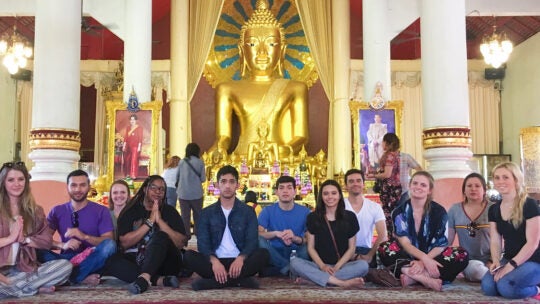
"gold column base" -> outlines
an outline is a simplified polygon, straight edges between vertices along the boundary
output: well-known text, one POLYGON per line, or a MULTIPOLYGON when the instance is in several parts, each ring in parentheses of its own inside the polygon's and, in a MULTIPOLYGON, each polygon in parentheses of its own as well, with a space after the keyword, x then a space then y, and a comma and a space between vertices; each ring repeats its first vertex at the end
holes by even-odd
POLYGON ((78 130, 54 128, 35 128, 30 130, 30 136, 29 147, 31 151, 38 149, 54 149, 69 150, 79 152, 81 144, 80 131, 78 130))
POLYGON ((434 128, 423 129, 423 145, 424 149, 441 148, 471 148, 471 142, 470 129, 465 127, 438 127, 434 128))

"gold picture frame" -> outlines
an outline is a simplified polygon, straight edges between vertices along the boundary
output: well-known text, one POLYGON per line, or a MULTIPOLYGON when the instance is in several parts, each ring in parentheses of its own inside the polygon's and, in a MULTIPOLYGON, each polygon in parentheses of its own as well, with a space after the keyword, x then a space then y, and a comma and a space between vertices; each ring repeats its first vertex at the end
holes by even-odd
POLYGON ((353 162, 355 167, 361 169, 366 173, 375 169, 369 161, 369 155, 367 145, 367 134, 370 124, 374 122, 375 115, 379 115, 382 119, 381 122, 387 125, 387 132, 395 133, 401 139, 401 130, 403 105, 403 101, 399 100, 392 101, 388 101, 384 107, 378 110, 371 108, 368 102, 351 100, 349 103, 351 113, 353 128, 353 162))
POLYGON ((107 158, 107 185, 110 185, 114 180, 126 178, 128 176, 132 179, 137 189, 147 177, 157 172, 158 168, 157 162, 158 156, 159 120, 163 103, 162 101, 156 101, 141 103, 137 112, 128 111, 127 104, 121 100, 110 100, 105 102, 106 108, 108 132, 107 149, 108 153, 107 158), (136 120, 137 127, 131 130, 132 120, 136 120), (135 137, 143 137, 136 140, 135 137), (140 141, 139 145, 134 143, 140 141))

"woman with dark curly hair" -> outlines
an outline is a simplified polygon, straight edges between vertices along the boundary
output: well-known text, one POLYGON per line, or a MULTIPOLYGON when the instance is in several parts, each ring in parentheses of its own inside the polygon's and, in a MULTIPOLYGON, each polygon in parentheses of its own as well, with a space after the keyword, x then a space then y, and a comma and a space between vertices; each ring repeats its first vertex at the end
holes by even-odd
POLYGON ((397 207, 392 214, 392 218, 394 225, 394 231, 397 241, 385 242, 379 246, 379 255, 383 264, 395 268, 393 273, 400 274, 400 279, 403 287, 419 282, 426 287, 441 292, 443 282, 452 282, 458 274, 464 270, 468 264, 469 256, 467 252, 460 247, 449 247, 447 232, 448 217, 445 208, 432 200, 432 193, 434 185, 434 178, 427 171, 418 171, 412 177, 410 184, 410 199, 397 207))

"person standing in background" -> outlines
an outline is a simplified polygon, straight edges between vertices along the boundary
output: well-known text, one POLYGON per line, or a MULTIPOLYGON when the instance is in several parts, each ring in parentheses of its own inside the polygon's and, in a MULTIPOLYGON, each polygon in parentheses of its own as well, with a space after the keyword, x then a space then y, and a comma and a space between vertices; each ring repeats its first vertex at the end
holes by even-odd
POLYGON ((181 158, 175 155, 169 158, 168 162, 166 163, 164 171, 161 175, 166 182, 167 186, 166 196, 167 204, 175 208, 177 204, 177 189, 176 187, 178 183, 178 167, 181 158))
MULTIPOLYGON (((178 182, 177 191, 178 197, 180 204, 181 214, 185 227, 186 234, 189 240, 191 237, 191 213, 193 212, 194 227, 197 227, 198 220, 203 206, 203 192, 202 183, 206 181, 205 166, 200 157, 200 147, 195 143, 190 143, 186 146, 185 153, 185 158, 181 160, 178 166, 177 178, 178 182)), ((196 234, 196 229, 194 229, 194 234, 196 234)))
POLYGON ((408 199, 409 199, 409 194, 408 194, 410 178, 411 174, 411 170, 419 171, 423 169, 420 165, 410 154, 399 151, 400 161, 400 178, 402 190, 402 194, 398 204, 399 205, 408 199))
POLYGON ((400 166, 400 159, 399 154, 400 142, 398 137, 393 133, 388 133, 384 135, 382 145, 385 152, 382 156, 379 162, 380 166, 378 172, 374 174, 367 174, 371 177, 382 180, 382 188, 380 194, 380 199, 384 213, 385 213, 387 230, 391 238, 394 226, 391 218, 391 214, 400 199, 401 195, 400 166))

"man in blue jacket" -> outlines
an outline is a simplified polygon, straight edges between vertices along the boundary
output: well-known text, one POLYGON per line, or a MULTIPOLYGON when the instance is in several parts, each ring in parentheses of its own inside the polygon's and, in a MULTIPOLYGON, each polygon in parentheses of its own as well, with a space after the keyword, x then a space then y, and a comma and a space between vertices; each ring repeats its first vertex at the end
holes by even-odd
POLYGON ((233 167, 228 165, 221 168, 217 174, 218 187, 220 191, 220 196, 219 200, 202 211, 197 228, 197 236, 198 252, 191 250, 185 253, 184 260, 188 267, 202 277, 194 281, 192 285, 193 290, 203 290, 237 286, 249 288, 259 288, 259 283, 253 276, 267 263, 269 255, 266 249, 258 248, 258 221, 253 209, 236 198, 239 176, 238 171, 233 167))

